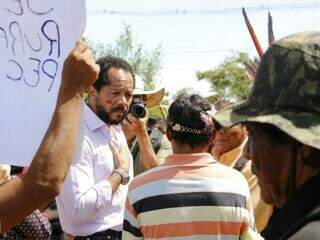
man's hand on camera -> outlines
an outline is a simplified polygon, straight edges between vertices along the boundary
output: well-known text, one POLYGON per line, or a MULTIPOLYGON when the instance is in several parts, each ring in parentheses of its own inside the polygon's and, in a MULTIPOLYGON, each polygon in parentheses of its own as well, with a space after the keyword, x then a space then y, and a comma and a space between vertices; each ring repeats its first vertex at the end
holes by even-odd
POLYGON ((128 114, 127 118, 122 123, 127 130, 130 134, 131 135, 135 135, 133 136, 138 137, 147 133, 147 122, 149 114, 147 110, 146 116, 143 119, 134 117, 132 114, 128 114))

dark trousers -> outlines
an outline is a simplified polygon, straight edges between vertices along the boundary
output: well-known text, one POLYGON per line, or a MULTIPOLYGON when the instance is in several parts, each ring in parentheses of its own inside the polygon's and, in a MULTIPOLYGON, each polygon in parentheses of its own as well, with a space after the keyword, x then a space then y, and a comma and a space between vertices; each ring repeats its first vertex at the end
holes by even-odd
POLYGON ((122 234, 122 232, 116 231, 110 229, 102 232, 95 233, 91 235, 83 237, 81 236, 77 236, 73 239, 76 240, 121 240, 122 234))

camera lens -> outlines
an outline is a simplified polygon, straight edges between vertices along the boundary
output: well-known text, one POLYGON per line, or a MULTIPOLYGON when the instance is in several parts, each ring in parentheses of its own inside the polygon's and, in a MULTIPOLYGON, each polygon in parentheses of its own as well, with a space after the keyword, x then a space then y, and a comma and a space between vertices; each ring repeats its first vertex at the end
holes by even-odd
POLYGON ((129 112, 135 117, 138 118, 144 118, 146 114, 145 103, 138 98, 133 98, 132 101, 129 112))
POLYGON ((146 114, 146 110, 143 104, 139 103, 136 103, 132 105, 131 110, 132 115, 138 118, 144 118, 146 114))

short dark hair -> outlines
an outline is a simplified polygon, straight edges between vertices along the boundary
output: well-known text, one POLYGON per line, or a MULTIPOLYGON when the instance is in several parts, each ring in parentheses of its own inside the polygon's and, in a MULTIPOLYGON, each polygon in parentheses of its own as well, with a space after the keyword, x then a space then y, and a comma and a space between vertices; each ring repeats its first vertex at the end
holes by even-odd
POLYGON ((184 94, 179 96, 170 106, 168 111, 169 113, 167 121, 168 131, 170 131, 173 140, 183 144, 188 144, 192 147, 199 145, 203 145, 208 144, 210 138, 214 130, 213 121, 211 117, 207 115, 207 111, 211 111, 212 107, 207 101, 200 96, 196 94, 188 95, 189 94, 184 94), (179 131, 173 130, 177 124, 185 129, 188 129, 188 131, 179 131))
POLYGON ((108 77, 108 72, 110 68, 122 69, 126 71, 131 73, 132 76, 134 81, 134 86, 135 84, 135 75, 134 75, 132 66, 125 60, 121 58, 108 55, 108 56, 103 57, 98 59, 96 62, 100 67, 100 72, 98 76, 98 79, 93 83, 94 88, 98 91, 100 91, 102 87, 106 85, 110 85, 110 81, 108 77))

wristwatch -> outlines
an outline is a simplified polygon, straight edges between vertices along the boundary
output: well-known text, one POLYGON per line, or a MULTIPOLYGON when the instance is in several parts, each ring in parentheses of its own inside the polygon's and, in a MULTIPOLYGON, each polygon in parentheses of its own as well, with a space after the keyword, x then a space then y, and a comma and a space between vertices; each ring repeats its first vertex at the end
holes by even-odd
POLYGON ((121 184, 124 185, 128 184, 129 180, 130 182, 130 177, 128 173, 122 169, 120 168, 118 168, 114 170, 113 173, 117 173, 121 178, 121 184))

